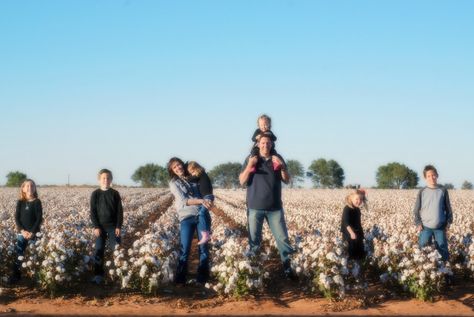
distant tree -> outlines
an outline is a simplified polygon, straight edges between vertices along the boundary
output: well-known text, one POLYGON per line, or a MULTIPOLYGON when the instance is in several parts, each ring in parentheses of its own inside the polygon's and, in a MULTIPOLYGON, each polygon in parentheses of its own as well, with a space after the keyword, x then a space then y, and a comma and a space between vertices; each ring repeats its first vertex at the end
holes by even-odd
POLYGON ((417 186, 419 178, 416 172, 410 169, 406 166, 397 162, 393 162, 379 167, 376 174, 376 179, 378 188, 399 189, 403 189, 414 188, 417 186))
POLYGON ((451 190, 456 188, 455 187, 452 183, 445 183, 443 186, 447 189, 451 190))
POLYGON ((235 188, 240 187, 239 176, 242 168, 242 164, 237 162, 233 163, 229 161, 228 163, 220 164, 214 167, 208 174, 212 181, 214 186, 222 188, 235 188))
POLYGON ((461 189, 466 190, 471 190, 473 189, 473 185, 472 183, 468 181, 464 181, 462 185, 461 189))
POLYGON ((289 187, 292 188, 296 185, 304 180, 304 176, 305 174, 303 165, 300 162, 296 160, 288 160, 286 163, 288 171, 290 175, 289 187))
POLYGON ((343 182, 345 178, 344 171, 340 165, 334 160, 326 160, 322 158, 313 161, 309 167, 310 174, 314 187, 319 188, 343 188, 343 182))
POLYGON ((141 183, 141 186, 146 188, 153 187, 166 187, 169 179, 168 173, 165 167, 155 164, 150 163, 145 165, 138 168, 131 177, 133 181, 141 183))
POLYGON ((7 181, 6 186, 9 187, 18 187, 27 179, 27 175, 21 172, 17 171, 12 171, 14 172, 10 172, 6 175, 7 181))

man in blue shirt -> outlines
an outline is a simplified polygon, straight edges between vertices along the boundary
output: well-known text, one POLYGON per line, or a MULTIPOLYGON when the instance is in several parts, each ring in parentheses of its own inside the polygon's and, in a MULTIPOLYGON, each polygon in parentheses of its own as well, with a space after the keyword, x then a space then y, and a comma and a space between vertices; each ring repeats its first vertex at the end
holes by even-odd
POLYGON ((248 157, 245 161, 239 178, 241 185, 247 185, 247 208, 249 239, 249 243, 251 251, 258 251, 261 243, 263 222, 266 220, 275 238, 283 265, 286 277, 293 280, 297 278, 291 267, 290 259, 289 255, 295 252, 289 241, 282 204, 281 193, 282 182, 288 183, 290 178, 283 158, 279 155, 272 155, 271 151, 273 144, 271 139, 268 135, 262 134, 258 143, 259 154, 254 156, 248 157))

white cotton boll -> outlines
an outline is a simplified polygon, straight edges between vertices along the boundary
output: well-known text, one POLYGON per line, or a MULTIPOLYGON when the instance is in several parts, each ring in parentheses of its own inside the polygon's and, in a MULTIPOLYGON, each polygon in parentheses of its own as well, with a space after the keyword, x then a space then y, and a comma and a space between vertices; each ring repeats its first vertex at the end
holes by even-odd
POLYGON ((335 283, 340 285, 344 285, 344 281, 342 277, 339 274, 334 276, 334 281, 335 283))
POLYGON ((115 270, 111 269, 109 271, 109 275, 111 276, 115 276, 114 275, 115 270))
POLYGON ((61 281, 61 277, 58 273, 56 276, 55 274, 55 280, 57 281, 61 281))
POLYGON ((29 267, 31 267, 33 264, 33 262, 31 261, 29 261, 25 264, 29 267))
POLYGON ((148 269, 146 265, 142 265, 140 270, 139 275, 142 278, 144 278, 146 274, 148 269))
POLYGON ((108 267, 110 267, 112 263, 110 260, 108 261, 107 261, 105 265, 108 267))
POLYGON ((61 261, 65 261, 66 260, 66 256, 65 255, 61 255, 60 257, 61 261))
POLYGON ((21 261, 25 260, 24 259, 24 256, 18 256, 18 260, 21 261))

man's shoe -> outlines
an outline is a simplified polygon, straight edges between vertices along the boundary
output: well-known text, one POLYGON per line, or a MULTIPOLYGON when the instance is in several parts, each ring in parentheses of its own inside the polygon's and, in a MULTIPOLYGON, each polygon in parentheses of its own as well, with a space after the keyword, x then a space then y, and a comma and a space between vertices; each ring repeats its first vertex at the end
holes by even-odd
POLYGON ((93 283, 97 285, 100 285, 103 281, 103 277, 100 275, 96 275, 91 279, 91 283, 93 283))

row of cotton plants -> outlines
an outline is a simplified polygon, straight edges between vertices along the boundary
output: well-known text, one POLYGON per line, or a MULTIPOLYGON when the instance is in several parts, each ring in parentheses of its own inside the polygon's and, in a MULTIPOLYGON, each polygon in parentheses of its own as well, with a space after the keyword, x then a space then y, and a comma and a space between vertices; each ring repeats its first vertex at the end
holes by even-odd
MULTIPOLYGON (((443 263, 439 258, 439 254, 431 248, 420 250, 417 243, 418 232, 413 224, 412 210, 415 202, 417 191, 369 190, 368 210, 362 209, 362 222, 365 233, 368 257, 365 264, 370 272, 380 274, 381 280, 391 285, 395 282, 401 288, 412 293, 417 298, 428 299, 440 291, 447 278, 452 275, 451 267, 472 275, 474 266, 474 247, 472 247, 472 235, 474 199, 470 191, 451 191, 451 202, 454 212, 454 222, 448 232, 450 254, 450 263, 443 263), (404 251, 392 255, 389 250, 400 250, 402 245, 404 251)), ((290 238, 296 245, 298 250, 293 259, 293 267, 303 280, 307 280, 312 288, 321 290, 325 295, 333 297, 342 297, 347 289, 361 288, 366 285, 361 282, 360 265, 347 260, 347 255, 341 238, 340 227, 341 215, 347 190, 283 190, 283 200, 286 220, 288 225, 290 238)), ((224 191, 218 193, 224 202, 223 210, 237 219, 241 223, 245 223, 245 191, 224 191)), ((269 231, 264 229, 264 240, 269 240, 273 251, 275 251, 273 239, 269 231)))
MULTIPOLYGON (((43 204, 43 220, 41 232, 37 234, 36 241, 31 241, 24 256, 20 257, 23 276, 28 276, 35 280, 44 289, 53 294, 59 289, 82 280, 83 274, 89 270, 94 238, 92 232, 89 213, 89 199, 92 189, 48 188, 38 190, 43 204)), ((137 215, 146 216, 155 209, 157 203, 165 196, 165 191, 145 192, 134 189, 121 189, 123 199, 124 211, 124 227, 129 231, 133 230, 132 224, 141 223, 135 220, 137 215), (140 195, 143 203, 129 205, 129 203, 140 199, 140 195)), ((16 191, 9 191, 2 199, 12 201, 8 210, 2 210, 2 217, 7 218, 8 228, 2 232, 2 260, 7 259, 3 264, 2 278, 4 282, 10 273, 13 261, 15 237, 14 210, 10 209, 16 202, 16 191)))
POLYGON ((143 233, 137 232, 136 236, 137 240, 134 241, 130 248, 122 248, 118 245, 113 253, 113 260, 106 261, 106 266, 110 280, 119 282, 122 289, 131 289, 138 290, 145 294, 155 294, 159 287, 171 283, 174 279, 174 274, 177 262, 179 246, 179 222, 176 211, 171 206, 167 211, 146 229, 143 233))
MULTIPOLYGON (((211 270, 213 278, 213 282, 207 283, 206 287, 212 289, 218 293, 227 296, 240 297, 263 289, 265 279, 269 273, 264 271, 263 264, 268 255, 263 252, 258 254, 253 254, 248 250, 247 241, 247 237, 242 235, 241 231, 237 229, 229 229, 227 224, 218 216, 214 214, 212 222, 212 232, 213 240, 211 250, 211 260, 212 258, 211 270)), ((229 211, 233 207, 221 202, 219 206, 229 211)))

